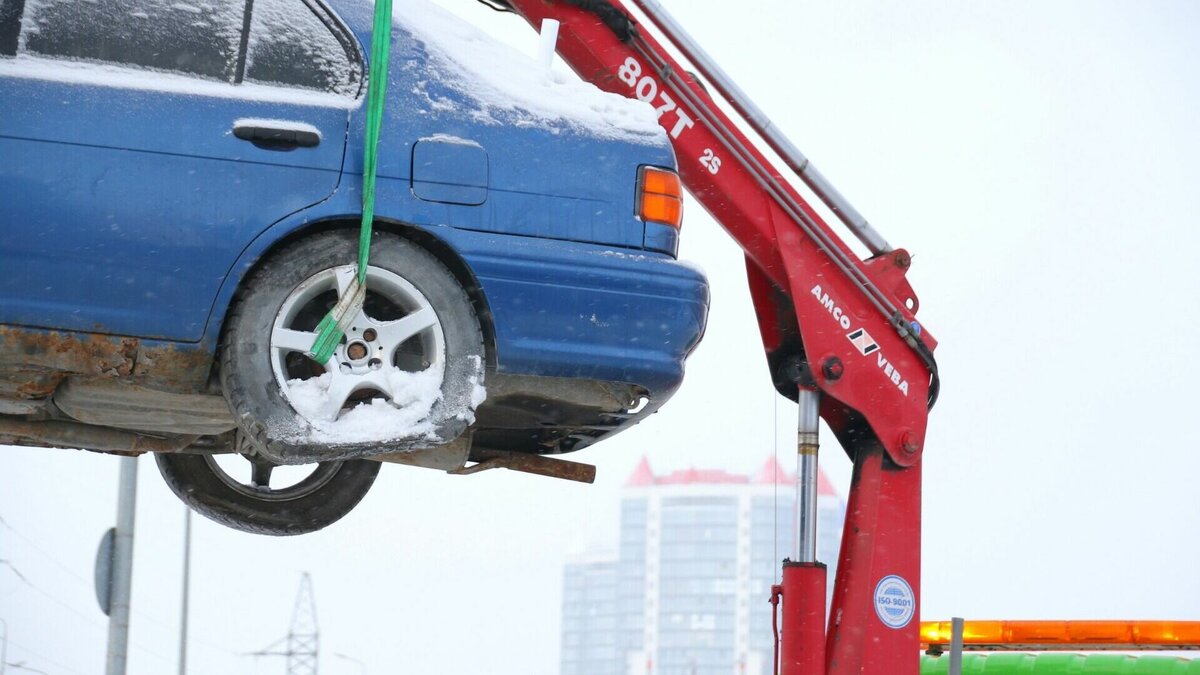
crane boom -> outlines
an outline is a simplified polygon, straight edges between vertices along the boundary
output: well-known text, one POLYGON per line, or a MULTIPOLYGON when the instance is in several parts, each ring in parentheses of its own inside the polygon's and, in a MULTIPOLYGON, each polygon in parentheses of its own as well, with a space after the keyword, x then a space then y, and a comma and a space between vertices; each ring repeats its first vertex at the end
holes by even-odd
POLYGON ((649 102, 674 147, 683 185, 744 250, 750 288, 769 368, 777 390, 801 403, 799 532, 795 559, 783 563, 781 671, 785 675, 824 673, 916 674, 919 662, 920 514, 921 459, 929 410, 937 397, 936 341, 915 318, 920 304, 905 276, 912 259, 906 250, 892 248, 653 0, 633 0, 676 53, 681 53, 700 74, 694 75, 618 0, 507 0, 510 7, 537 28, 547 18, 561 22, 556 51, 583 78, 605 90, 649 102), (816 415, 818 411, 855 464, 828 631, 825 625, 824 567, 813 555, 811 516, 802 505, 812 494, 816 456, 816 415), (766 157, 766 151, 774 152, 873 253, 861 260, 766 157), (759 138, 753 142, 724 112, 701 81, 700 75, 759 138))
MULTIPOLYGON (((795 399, 794 379, 787 376, 800 356, 811 366, 817 387, 823 392, 822 415, 835 431, 870 431, 898 465, 906 466, 917 462, 924 439, 927 408, 936 389, 931 353, 937 342, 916 321, 918 299, 905 278, 912 257, 902 249, 891 250, 874 230, 868 230, 880 253, 862 261, 723 112, 701 84, 653 36, 634 25, 625 42, 593 13, 566 4, 519 0, 511 6, 535 26, 548 17, 562 21, 557 51, 583 78, 608 91, 644 100, 654 106, 677 154, 681 177, 688 190, 745 250, 752 276, 759 275, 763 284, 750 280, 765 346, 777 384, 795 399)), ((837 193, 797 151, 801 162, 788 162, 812 176, 829 193, 837 193)), ((618 0, 609 4, 624 13, 618 0)))

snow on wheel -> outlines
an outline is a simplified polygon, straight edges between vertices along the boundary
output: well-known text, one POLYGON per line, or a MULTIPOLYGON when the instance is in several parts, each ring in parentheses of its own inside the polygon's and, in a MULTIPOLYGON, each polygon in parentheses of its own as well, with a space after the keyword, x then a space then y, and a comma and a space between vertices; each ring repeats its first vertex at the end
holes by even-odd
POLYGON ((354 279, 357 232, 337 231, 310 236, 272 255, 247 280, 227 325, 221 368, 222 386, 240 427, 260 453, 276 463, 290 464, 348 458, 437 445, 454 439, 473 421, 473 409, 482 400, 483 346, 479 323, 469 299, 451 272, 423 248, 397 236, 382 234, 373 238, 364 304, 328 362, 322 366, 306 355, 317 337, 316 327, 354 279))
POLYGON ((392 433, 417 433, 432 430, 428 417, 439 396, 446 363, 445 337, 436 313, 424 294, 399 275, 372 265, 367 271, 368 298, 328 363, 322 366, 304 356, 318 338, 313 320, 320 321, 330 302, 342 297, 356 276, 356 265, 345 265, 318 272, 292 291, 277 314, 270 337, 271 362, 275 379, 288 401, 319 437, 342 441, 359 440, 367 441, 392 433))

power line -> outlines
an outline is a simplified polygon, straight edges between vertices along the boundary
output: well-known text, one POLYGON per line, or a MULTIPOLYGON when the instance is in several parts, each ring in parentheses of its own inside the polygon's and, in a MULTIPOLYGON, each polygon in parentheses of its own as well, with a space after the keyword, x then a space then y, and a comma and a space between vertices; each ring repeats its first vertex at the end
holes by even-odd
MULTIPOLYGON (((97 630, 106 630, 105 626, 76 609, 68 603, 60 599, 31 582, 22 572, 6 559, 0 559, 0 566, 5 566, 10 570, 28 587, 68 612, 84 621, 97 630)), ((141 651, 160 660, 174 664, 173 660, 141 644, 131 640, 130 644, 141 651)))
POLYGON ((17 669, 25 670, 43 675, 51 675, 45 671, 38 670, 24 665, 24 661, 20 662, 7 662, 3 665, 10 666, 17 669))
MULTIPOLYGON (((23 652, 28 654, 54 667, 76 675, 88 675, 63 664, 58 662, 28 647, 9 639, 8 644, 19 649, 23 652)), ((9 661, 6 665, 16 668, 21 668, 27 670, 34 670, 34 669, 24 665, 24 661, 18 662, 9 661)))
POLYGON ((0 526, 2 526, 18 539, 23 542, 68 575, 84 586, 91 588, 92 582, 85 579, 69 567, 54 556, 42 548, 32 540, 14 528, 2 517, 0 517, 0 526))
POLYGON ((74 615, 96 628, 103 629, 103 627, 94 619, 77 610, 68 603, 60 599, 39 587, 31 581, 15 566, 8 559, 0 559, 0 566, 5 566, 22 582, 29 588, 74 615))
MULTIPOLYGON (((0 525, 21 541, 72 578, 82 586, 90 591, 94 588, 94 581, 85 579, 55 556, 40 546, 33 540, 15 528, 0 515, 0 525)), ((165 631, 174 632, 177 626, 143 610, 132 608, 133 615, 154 624, 165 631)), ((189 644, 198 644, 208 649, 214 650, 229 656, 240 656, 240 654, 213 641, 208 640, 189 634, 189 644)), ((6 565, 11 569, 28 584, 33 585, 7 560, 0 560, 0 565, 6 565)), ((56 600, 60 605, 65 603, 56 600)), ((101 624, 92 623, 97 626, 101 624)))

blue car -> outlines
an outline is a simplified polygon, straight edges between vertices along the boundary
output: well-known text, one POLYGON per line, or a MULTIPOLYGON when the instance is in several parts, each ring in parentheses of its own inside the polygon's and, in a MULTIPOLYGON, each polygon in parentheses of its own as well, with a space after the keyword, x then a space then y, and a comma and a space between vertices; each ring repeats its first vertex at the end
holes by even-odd
POLYGON ((424 3, 397 3, 378 166, 377 199, 365 298, 331 359, 322 365, 308 356, 319 322, 352 284, 358 247, 372 4, 366 0, 0 0, 0 444, 78 448, 123 454, 154 452, 166 482, 192 509, 234 528, 272 535, 319 530, 357 505, 385 461, 460 472, 578 450, 644 419, 671 396, 705 327, 709 292, 703 274, 676 260, 682 200, 672 149, 650 106, 611 95, 515 55, 424 3))

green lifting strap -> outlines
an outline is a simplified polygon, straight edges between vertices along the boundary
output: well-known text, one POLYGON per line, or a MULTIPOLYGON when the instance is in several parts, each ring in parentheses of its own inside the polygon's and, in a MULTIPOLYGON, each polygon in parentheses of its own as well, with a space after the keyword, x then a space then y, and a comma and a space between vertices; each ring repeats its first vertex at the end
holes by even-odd
POLYGON ((331 311, 325 315, 317 327, 318 335, 307 355, 322 365, 326 364, 345 334, 345 330, 360 312, 366 291, 366 278, 374 212, 377 162, 377 149, 383 114, 387 83, 392 20, 392 0, 376 0, 371 45, 370 69, 367 100, 363 174, 362 215, 356 277, 331 311))

